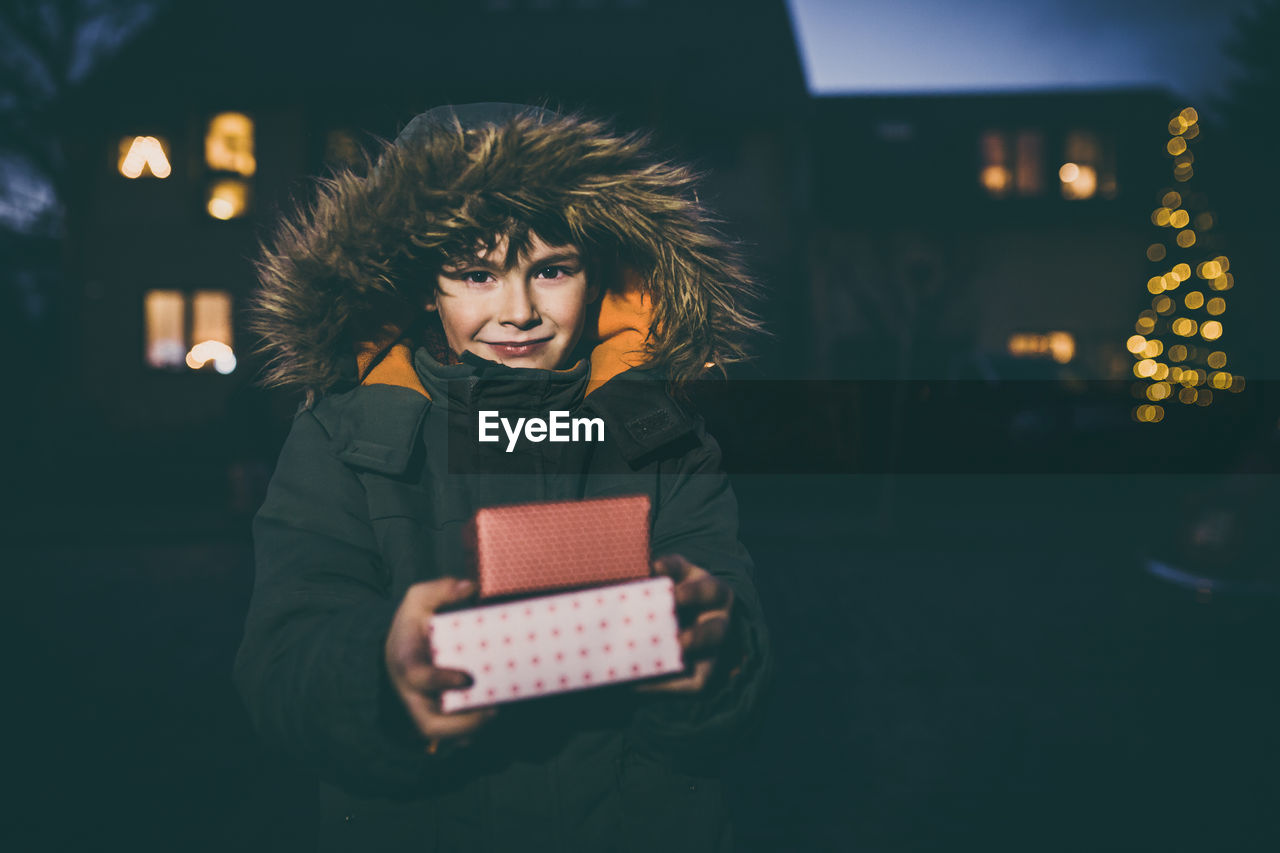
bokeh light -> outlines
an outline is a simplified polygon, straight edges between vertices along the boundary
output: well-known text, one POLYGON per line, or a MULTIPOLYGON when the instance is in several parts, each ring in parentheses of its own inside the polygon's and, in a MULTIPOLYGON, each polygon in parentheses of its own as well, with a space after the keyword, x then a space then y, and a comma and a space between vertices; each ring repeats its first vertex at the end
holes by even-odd
POLYGON ((1164 411, 1161 406, 1152 404, 1144 404, 1133 409, 1133 416, 1137 421, 1142 422, 1155 423, 1163 419, 1164 411))
POLYGON ((1221 264, 1216 261, 1207 261, 1198 265, 1197 270, 1197 275, 1201 278, 1208 280, 1212 280, 1222 274, 1223 270, 1221 264))

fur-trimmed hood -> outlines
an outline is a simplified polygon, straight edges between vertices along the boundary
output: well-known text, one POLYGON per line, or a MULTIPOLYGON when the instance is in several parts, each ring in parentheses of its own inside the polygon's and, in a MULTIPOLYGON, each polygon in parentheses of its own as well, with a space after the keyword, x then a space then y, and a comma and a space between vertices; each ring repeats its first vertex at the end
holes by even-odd
POLYGON ((533 230, 549 243, 575 243, 594 259, 603 288, 588 317, 584 338, 591 348, 591 390, 631 366, 654 368, 675 387, 746 356, 745 339, 762 326, 747 304, 759 294, 734 245, 717 227, 722 223, 700 202, 696 190, 701 174, 655 154, 647 133, 619 133, 603 121, 521 105, 476 104, 435 109, 417 117, 362 175, 346 169, 320 180, 316 201, 282 220, 257 262, 260 284, 249 305, 249 330, 262 338, 257 352, 269 355, 260 385, 300 387, 308 407, 354 372, 360 381, 407 385, 425 393, 413 372, 409 355, 433 322, 421 307, 435 286, 435 271, 443 261, 463 256, 498 235, 533 230))

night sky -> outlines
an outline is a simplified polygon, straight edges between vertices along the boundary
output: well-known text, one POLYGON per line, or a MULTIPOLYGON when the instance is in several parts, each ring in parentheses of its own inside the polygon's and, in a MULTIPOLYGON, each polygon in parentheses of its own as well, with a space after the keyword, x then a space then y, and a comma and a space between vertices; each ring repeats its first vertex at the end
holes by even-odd
POLYGON ((815 94, 1117 86, 1138 84, 1164 86, 1197 103, 1220 90, 1234 70, 1220 49, 1236 15, 1253 7, 1254 0, 1002 0, 899 0, 875 3, 846 0, 789 0, 806 66, 810 88, 815 94))

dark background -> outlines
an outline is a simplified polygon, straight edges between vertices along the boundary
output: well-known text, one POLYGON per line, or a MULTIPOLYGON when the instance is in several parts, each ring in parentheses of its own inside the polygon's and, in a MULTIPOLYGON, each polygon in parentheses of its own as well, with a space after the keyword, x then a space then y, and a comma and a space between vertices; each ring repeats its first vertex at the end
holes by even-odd
POLYGON ((1152 209, 1170 184, 1165 124, 1186 105, 1175 93, 1149 89, 811 97, 783 3, 504 3, 364 4, 330 16, 273 3, 159 4, 67 2, 12 3, 0 16, 5 55, 0 143, 12 200, 28 178, 51 187, 56 203, 9 216, 0 232, 9 392, 4 440, 9 501, 3 534, 10 680, 5 703, 17 791, 0 821, 8 849, 309 849, 312 781, 256 740, 229 680, 254 573, 249 526, 299 398, 252 384, 261 364, 239 339, 235 372, 153 370, 143 360, 141 295, 150 287, 226 288, 242 306, 257 240, 326 167, 326 133, 346 129, 367 146, 435 103, 550 98, 654 129, 661 143, 709 168, 708 193, 745 244, 769 297, 762 307, 774 335, 727 382, 703 384, 694 397, 724 449, 779 656, 778 683, 756 738, 727 774, 744 850, 1272 850, 1280 841, 1275 809, 1280 697, 1274 676, 1280 570, 1274 552, 1278 491, 1274 243, 1280 189, 1269 143, 1277 122, 1276 3, 1235 30, 1239 81, 1202 112, 1196 183, 1218 215, 1215 248, 1233 259, 1226 348, 1248 385, 1206 407, 1170 404, 1161 424, 1137 424, 1126 338, 1145 304, 1152 209), (227 108, 254 115, 259 167, 248 217, 221 223, 204 216, 203 122, 227 108), (1044 133, 1046 193, 996 199, 977 182, 981 134, 991 129, 1044 133), (1066 202, 1056 194, 1056 145, 1078 123, 1109 139, 1120 187, 1115 197, 1066 202), (117 141, 140 132, 168 138, 175 172, 167 181, 123 181, 115 167, 117 141), (1014 358, 1003 346, 1010 332, 1070 329, 1078 347, 1074 361, 1014 358), (518 67, 476 56, 528 56, 531 43, 547 53, 518 67), (81 59, 87 31, 109 45, 93 63, 81 59))

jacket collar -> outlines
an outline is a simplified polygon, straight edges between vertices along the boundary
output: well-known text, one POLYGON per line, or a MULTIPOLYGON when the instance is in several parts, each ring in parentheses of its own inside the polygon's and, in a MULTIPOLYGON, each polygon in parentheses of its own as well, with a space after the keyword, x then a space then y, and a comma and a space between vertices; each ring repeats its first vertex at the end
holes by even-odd
MULTIPOLYGON (((641 366, 645 361, 644 343, 651 337, 652 303, 644 292, 642 280, 634 271, 629 269, 624 272, 622 289, 606 292, 599 301, 590 307, 587 319, 587 329, 592 345, 589 362, 590 374, 585 385, 584 395, 589 395, 614 377, 632 368, 641 366)), ((411 389, 430 399, 432 393, 423 383, 420 364, 416 364, 411 340, 404 334, 417 317, 405 308, 403 313, 389 317, 374 337, 357 343, 355 349, 355 370, 359 385, 388 384, 411 389)))
POLYGON ((515 414, 544 413, 553 410, 575 411, 581 404, 586 393, 589 376, 589 362, 583 358, 570 368, 559 370, 525 368, 517 369, 484 359, 468 351, 463 353, 459 364, 443 365, 432 356, 426 347, 419 347, 413 355, 413 364, 417 376, 432 402, 457 413, 485 409, 515 414))

